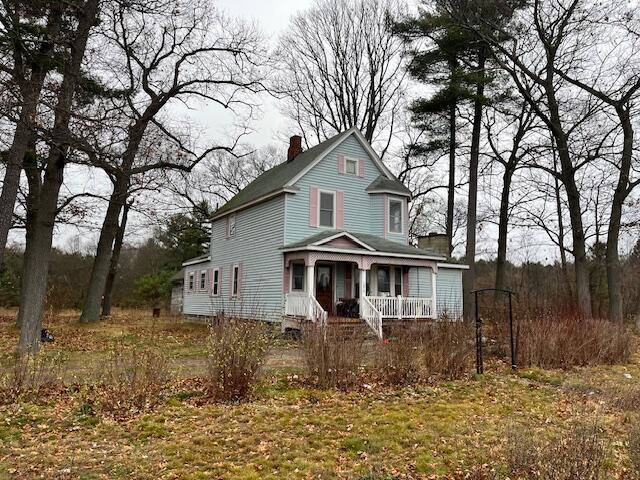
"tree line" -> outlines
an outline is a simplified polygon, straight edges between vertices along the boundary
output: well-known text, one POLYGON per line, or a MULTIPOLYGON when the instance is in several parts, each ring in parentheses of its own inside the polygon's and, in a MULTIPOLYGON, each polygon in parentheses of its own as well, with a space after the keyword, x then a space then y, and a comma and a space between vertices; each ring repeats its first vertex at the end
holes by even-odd
POLYGON ((269 94, 308 146, 356 125, 413 193, 410 221, 412 239, 436 228, 450 237, 449 251, 471 265, 464 278, 465 292, 479 286, 476 264, 478 255, 496 255, 493 283, 498 289, 513 285, 511 258, 524 255, 536 238, 557 250, 563 290, 585 318, 594 314, 593 258, 604 258, 604 284, 607 316, 620 322, 627 312, 621 238, 635 235, 637 94, 640 88, 638 16, 631 6, 580 0, 423 0, 414 13, 397 0, 319 0, 293 17, 273 47, 252 23, 227 16, 212 0, 112 0, 7 0, 0 5, 0 114, 3 124, 3 177, 0 201, 0 262, 5 278, 9 230, 24 229, 18 320, 21 350, 36 350, 52 270, 53 236, 58 225, 78 223, 105 207, 82 301, 81 322, 95 322, 108 311, 126 248, 125 233, 132 216, 157 226, 180 210, 208 214, 263 171, 282 160, 278 147, 254 148, 245 140, 269 94), (71 188, 71 179, 94 174, 111 187, 107 193, 71 188), (195 109, 209 112, 219 128, 213 136, 189 115, 195 109), (514 248, 514 232, 522 232, 523 247, 514 248))

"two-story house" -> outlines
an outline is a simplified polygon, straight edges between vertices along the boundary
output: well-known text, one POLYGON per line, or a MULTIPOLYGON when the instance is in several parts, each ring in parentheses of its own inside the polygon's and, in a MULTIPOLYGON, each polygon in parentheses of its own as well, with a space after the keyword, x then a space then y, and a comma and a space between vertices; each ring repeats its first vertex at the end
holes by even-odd
POLYGON ((435 318, 444 314, 458 318, 462 313, 462 271, 466 266, 448 262, 444 254, 408 245, 408 206, 412 194, 387 168, 358 129, 353 128, 302 152, 300 136, 292 137, 286 161, 265 172, 213 214, 210 256, 184 262, 184 314, 203 316, 227 315, 281 322, 287 327, 302 319, 324 321, 345 311, 344 304, 354 305, 350 312, 365 321, 377 335, 382 336, 382 324, 385 319, 435 318))

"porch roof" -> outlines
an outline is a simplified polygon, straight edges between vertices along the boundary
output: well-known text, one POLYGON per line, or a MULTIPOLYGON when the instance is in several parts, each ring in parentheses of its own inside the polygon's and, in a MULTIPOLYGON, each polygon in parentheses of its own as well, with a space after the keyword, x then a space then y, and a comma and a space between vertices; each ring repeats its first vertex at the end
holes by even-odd
POLYGON ((325 250, 346 251, 365 255, 386 254, 416 257, 423 257, 428 260, 436 260, 441 261, 447 259, 444 255, 432 250, 422 249, 392 241, 375 235, 361 233, 351 232, 344 230, 334 230, 328 229, 301 240, 282 247, 282 251, 319 250, 325 250), (353 241, 353 247, 344 246, 334 247, 328 243, 340 238, 346 238, 353 241))

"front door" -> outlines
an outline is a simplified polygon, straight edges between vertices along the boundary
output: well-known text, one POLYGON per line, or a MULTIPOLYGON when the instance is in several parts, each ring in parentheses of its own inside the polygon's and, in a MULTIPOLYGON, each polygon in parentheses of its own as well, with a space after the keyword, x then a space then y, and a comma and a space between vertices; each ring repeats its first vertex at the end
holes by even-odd
POLYGON ((327 313, 332 314, 333 310, 333 288, 332 267, 329 265, 316 265, 316 293, 315 295, 318 302, 327 313))

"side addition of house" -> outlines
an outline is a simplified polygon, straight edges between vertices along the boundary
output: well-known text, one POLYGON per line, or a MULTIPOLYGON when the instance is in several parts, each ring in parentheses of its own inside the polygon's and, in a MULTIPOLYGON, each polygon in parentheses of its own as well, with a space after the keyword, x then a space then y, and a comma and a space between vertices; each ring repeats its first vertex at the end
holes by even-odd
POLYGON ((351 129, 302 152, 300 136, 292 137, 286 161, 265 172, 215 212, 213 219, 210 255, 184 263, 183 314, 210 317, 222 315, 281 322, 283 327, 294 325, 301 320, 328 321, 336 317, 354 317, 362 319, 377 335, 382 336, 382 322, 417 318, 460 317, 462 313, 462 271, 466 266, 447 261, 446 255, 434 248, 436 237, 420 238, 421 248, 411 246, 408 239, 410 191, 389 171, 358 129, 351 129))

